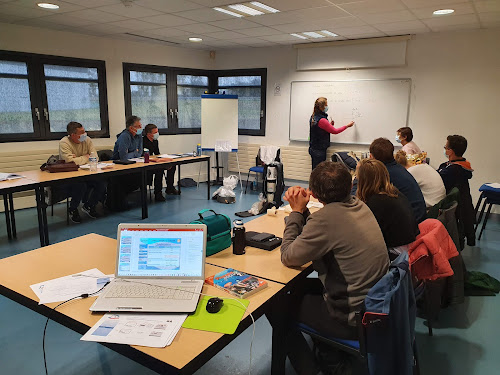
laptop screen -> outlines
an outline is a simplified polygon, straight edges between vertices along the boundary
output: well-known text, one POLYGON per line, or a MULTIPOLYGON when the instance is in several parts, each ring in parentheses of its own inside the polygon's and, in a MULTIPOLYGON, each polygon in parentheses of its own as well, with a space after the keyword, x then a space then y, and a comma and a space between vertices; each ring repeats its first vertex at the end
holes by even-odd
POLYGON ((204 233, 202 229, 138 228, 122 228, 120 234, 118 269, 117 276, 143 277, 202 277, 204 245, 204 233))

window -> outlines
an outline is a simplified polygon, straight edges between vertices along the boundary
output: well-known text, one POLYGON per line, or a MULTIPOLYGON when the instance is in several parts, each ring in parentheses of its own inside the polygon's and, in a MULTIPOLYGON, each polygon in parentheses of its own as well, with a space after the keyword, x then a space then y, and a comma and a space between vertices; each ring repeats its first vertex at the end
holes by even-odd
POLYGON ((219 93, 224 92, 227 94, 238 95, 238 120, 239 134, 252 135, 265 135, 265 114, 266 92, 266 70, 263 69, 248 71, 234 71, 222 72, 218 74, 217 85, 219 93))
POLYGON ((108 119, 105 80, 105 66, 103 61, 97 61, 0 51, 0 141, 48 140, 59 139, 66 134, 66 125, 71 121, 81 122, 91 137, 109 137, 109 123, 108 119))
POLYGON ((124 72, 126 116, 135 115, 141 117, 143 124, 152 123, 157 125, 161 134, 201 133, 201 95, 207 92, 224 91, 228 94, 237 94, 239 98, 239 134, 256 135, 265 135, 265 107, 266 69, 262 69, 227 71, 209 71, 123 63, 124 72))

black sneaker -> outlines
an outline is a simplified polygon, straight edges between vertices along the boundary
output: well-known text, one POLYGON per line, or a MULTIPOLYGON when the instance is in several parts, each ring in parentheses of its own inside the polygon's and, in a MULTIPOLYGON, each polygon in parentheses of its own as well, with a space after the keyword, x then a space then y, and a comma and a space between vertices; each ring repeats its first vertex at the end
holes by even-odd
POLYGON ((94 207, 90 207, 86 205, 83 205, 82 208, 83 212, 85 212, 90 218, 95 219, 98 217, 98 214, 95 208, 95 205, 94 207))
POLYGON ((78 224, 82 222, 82 220, 79 214, 78 209, 74 209, 76 210, 69 210, 69 212, 68 212, 70 220, 74 223, 78 223, 78 224))
POLYGON ((166 200, 164 196, 163 196, 161 192, 156 194, 155 195, 155 201, 160 202, 165 202, 166 200))
POLYGON ((178 191, 175 187, 171 186, 173 187, 167 188, 165 189, 165 193, 168 195, 179 195, 181 194, 179 190, 178 191))

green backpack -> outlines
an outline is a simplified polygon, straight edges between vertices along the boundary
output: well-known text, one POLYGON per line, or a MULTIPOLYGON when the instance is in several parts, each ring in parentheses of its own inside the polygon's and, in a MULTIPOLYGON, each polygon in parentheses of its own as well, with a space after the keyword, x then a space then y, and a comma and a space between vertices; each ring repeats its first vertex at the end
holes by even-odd
POLYGON ((198 212, 199 219, 191 222, 191 224, 205 224, 207 227, 207 241, 206 256, 209 256, 219 252, 231 246, 232 242, 231 235, 231 221, 229 217, 223 214, 218 214, 214 211, 209 209, 205 209, 198 212), (203 214, 209 211, 215 214, 203 218, 203 214))

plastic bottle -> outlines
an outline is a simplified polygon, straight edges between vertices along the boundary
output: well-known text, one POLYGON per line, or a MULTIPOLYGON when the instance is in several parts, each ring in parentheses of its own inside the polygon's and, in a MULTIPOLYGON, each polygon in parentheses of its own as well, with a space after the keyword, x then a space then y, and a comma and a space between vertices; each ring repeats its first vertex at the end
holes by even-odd
POLYGON ((91 172, 96 172, 98 168, 98 157, 96 152, 91 152, 89 156, 89 168, 91 172))
POLYGON ((257 191, 257 180, 255 179, 252 183, 252 189, 253 191, 257 191))
POLYGON ((150 156, 149 149, 145 148, 144 149, 144 154, 143 152, 144 159, 144 163, 149 163, 150 159, 149 161, 150 156))
POLYGON ((246 231, 243 222, 240 220, 235 220, 233 223, 234 227, 233 228, 232 243, 233 241, 233 254, 236 255, 241 255, 245 254, 245 250, 246 240, 245 235, 246 231))
POLYGON ((196 149, 196 153, 197 155, 195 156, 201 156, 202 154, 201 144, 199 143, 198 142, 196 149))

